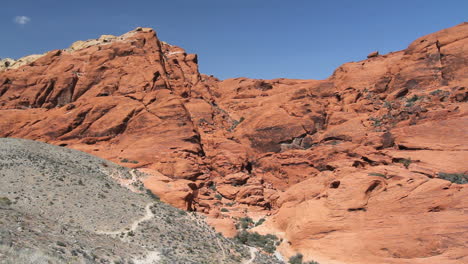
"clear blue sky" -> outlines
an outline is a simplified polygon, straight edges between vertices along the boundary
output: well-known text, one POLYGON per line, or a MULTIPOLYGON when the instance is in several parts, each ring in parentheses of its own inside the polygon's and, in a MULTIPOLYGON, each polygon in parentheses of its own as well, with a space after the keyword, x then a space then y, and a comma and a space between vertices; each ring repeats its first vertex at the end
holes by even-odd
POLYGON ((2 0, 0 6, 1 13, 0 20, 0 58, 11 57, 16 58, 30 54, 67 47, 75 41, 96 38, 103 34, 120 35, 139 26, 155 28, 160 39, 183 48, 190 53, 198 53, 201 72, 214 75, 222 79, 241 76, 268 79, 280 77, 308 79, 323 79, 329 76, 335 68, 346 62, 363 60, 370 51, 378 50, 382 53, 404 49, 412 41, 421 36, 468 21, 468 0, 386 0, 330 0, 326 1, 302 0, 163 0, 149 0, 145 1, 131 0, 82 0, 78 1, 56 0, 2 0))

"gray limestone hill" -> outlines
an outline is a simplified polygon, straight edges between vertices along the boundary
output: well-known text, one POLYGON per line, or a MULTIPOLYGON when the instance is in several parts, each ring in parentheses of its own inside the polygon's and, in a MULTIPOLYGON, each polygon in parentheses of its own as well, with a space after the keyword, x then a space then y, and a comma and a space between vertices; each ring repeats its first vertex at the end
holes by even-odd
POLYGON ((274 258, 223 237, 206 224, 203 217, 177 209, 147 194, 138 178, 142 176, 136 172, 82 152, 28 140, 0 137, 0 263, 141 263, 209 263, 282 263, 274 258))

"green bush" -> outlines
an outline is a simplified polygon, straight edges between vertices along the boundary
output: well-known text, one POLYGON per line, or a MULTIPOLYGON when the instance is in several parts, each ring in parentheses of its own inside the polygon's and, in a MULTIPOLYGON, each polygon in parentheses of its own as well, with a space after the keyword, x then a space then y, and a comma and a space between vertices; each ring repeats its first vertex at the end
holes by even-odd
POLYGON ((234 120, 232 125, 228 130, 229 132, 233 132, 231 131, 235 130, 236 127, 246 119, 243 117, 242 117, 238 120, 240 121, 234 120))
POLYGON ((0 205, 8 206, 12 204, 11 200, 7 197, 0 197, 0 205))
POLYGON ((408 103, 417 102, 415 101, 419 100, 423 98, 416 95, 411 96, 413 97, 407 99, 406 102, 408 103))
POLYGON ((187 212, 183 210, 179 209, 178 212, 179 215, 183 216, 187 215, 187 212))
POLYGON ((253 225, 254 227, 254 222, 252 218, 248 217, 242 217, 244 218, 240 218, 239 221, 236 226, 237 229, 245 230, 251 228, 253 225))
POLYGON ((288 262, 291 264, 319 264, 319 263, 315 261, 303 262, 303 255, 301 253, 297 253, 297 254, 291 257, 288 262))
POLYGON ((376 176, 384 178, 386 178, 386 176, 384 174, 380 173, 375 173, 371 172, 373 173, 368 173, 369 176, 376 176))
POLYGON ((230 211, 226 208, 221 208, 221 210, 219 211, 224 212, 228 212, 230 211))
POLYGON ((244 230, 242 230, 236 235, 235 239, 239 242, 246 245, 254 247, 258 247, 269 253, 274 253, 279 242, 278 238, 274 235, 270 234, 265 235, 261 235, 256 232, 255 233, 251 233, 244 230))
POLYGON ((462 184, 467 184, 468 182, 468 174, 458 173, 438 173, 438 177, 442 179, 447 180, 453 183, 462 184))
POLYGON ((369 120, 375 122, 372 124, 374 127, 378 127, 382 126, 382 119, 380 118, 371 117, 370 119, 369 117, 369 120))
POLYGON ((398 163, 399 163, 403 164, 406 169, 408 169, 410 164, 412 163, 412 160, 410 159, 400 158, 395 161, 398 163))
POLYGON ((383 105, 385 108, 392 109, 392 105, 391 102, 387 101, 386 102, 385 100, 383 105))
POLYGON ((432 95, 434 96, 439 94, 443 91, 442 90, 438 89, 436 90, 432 91, 431 90, 430 95, 432 95))
POLYGON ((255 223, 255 226, 258 226, 264 223, 265 222, 265 218, 261 218, 260 220, 259 218, 259 221, 255 223))
POLYGON ((125 158, 120 160, 122 161, 120 162, 125 163, 129 163, 138 164, 139 162, 134 160, 130 160, 125 158))
POLYGON ((209 188, 214 191, 217 191, 216 184, 214 184, 214 183, 210 185, 209 188))
POLYGON ((153 193, 148 189, 146 189, 146 193, 152 198, 155 200, 159 201, 160 199, 158 196, 153 193))
POLYGON ((297 254, 293 256, 289 259, 289 263, 292 264, 302 264, 303 259, 303 255, 301 253, 297 253, 297 254))

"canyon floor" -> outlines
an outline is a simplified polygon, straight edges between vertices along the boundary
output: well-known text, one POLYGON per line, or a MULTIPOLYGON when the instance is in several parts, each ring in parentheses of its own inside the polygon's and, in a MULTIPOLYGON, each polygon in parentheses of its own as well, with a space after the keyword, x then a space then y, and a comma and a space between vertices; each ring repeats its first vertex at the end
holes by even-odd
MULTIPOLYGON (((149 197, 131 193, 147 189, 165 203, 157 203, 177 216, 179 211, 162 204, 167 203, 182 210, 207 217, 207 222, 228 238, 242 234, 247 245, 252 246, 251 235, 276 235, 279 243, 258 249, 262 252, 281 255, 287 259, 298 254, 303 254, 303 260, 334 264, 347 263, 468 263, 467 245, 468 237, 468 162, 468 22, 416 39, 404 50, 385 54, 373 53, 361 61, 343 64, 326 80, 306 80, 284 79, 263 80, 244 78, 222 80, 199 72, 197 55, 187 53, 181 48, 159 40, 154 29, 138 28, 121 36, 104 35, 97 39, 75 42, 70 47, 15 60, 2 60, 0 64, 0 137, 29 139, 60 146, 61 153, 73 148, 129 168, 115 169, 127 177, 116 174, 104 181, 114 187, 105 193, 98 175, 84 163, 77 162, 76 166, 83 166, 82 183, 90 188, 80 190, 81 185, 66 185, 65 191, 72 199, 80 209, 79 215, 59 204, 66 198, 54 198, 53 185, 34 189, 38 181, 49 181, 53 178, 47 168, 36 170, 37 175, 1 187, 1 196, 15 189, 19 200, 3 211, 3 217, 16 214, 26 217, 44 217, 44 228, 58 228, 50 220, 71 219, 107 244, 108 237, 129 227, 143 225, 148 229, 137 234, 132 249, 118 243, 112 248, 103 246, 105 252, 122 252, 121 259, 143 254, 152 247, 143 246, 159 238, 150 234, 155 226, 144 218, 157 213, 149 197), (96 207, 89 208, 90 197, 104 195, 96 207), (33 202, 42 206, 29 206, 33 202)), ((191 245, 200 246, 216 237, 231 248, 233 263, 250 259, 254 248, 237 248, 224 238, 206 233, 191 245)), ((230 263, 224 250, 205 256, 197 255, 179 261, 207 257, 209 263, 230 263)), ((167 253, 172 260, 183 256, 175 249, 167 253)), ((268 264, 278 260, 259 254, 268 264)), ((8 147, 8 139, 2 139, 1 148, 8 147)), ((51 184, 65 185, 59 180, 51 184)))

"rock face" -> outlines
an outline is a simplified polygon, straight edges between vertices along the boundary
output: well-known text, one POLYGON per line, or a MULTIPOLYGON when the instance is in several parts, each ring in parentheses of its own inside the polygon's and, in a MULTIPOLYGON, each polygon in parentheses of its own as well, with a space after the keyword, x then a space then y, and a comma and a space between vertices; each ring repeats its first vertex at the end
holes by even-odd
POLYGON ((27 65, 0 72, 0 136, 28 138, 81 150, 129 167, 143 169, 151 175, 145 181, 145 185, 163 200, 180 208, 207 213, 225 234, 232 234, 232 221, 226 218, 244 216, 246 212, 270 216, 265 223, 257 228, 259 232, 275 233, 284 239, 279 248, 286 257, 301 252, 306 260, 313 259, 327 263, 467 263, 468 259, 466 252, 468 209, 466 185, 461 184, 467 173, 468 127, 467 103, 468 97, 468 22, 417 39, 404 51, 372 56, 365 60, 342 65, 327 80, 293 80, 287 79, 259 80, 240 78, 221 81, 198 72, 197 56, 159 40, 153 30, 140 28, 119 37, 109 36, 76 44, 70 49, 52 51, 27 65))

